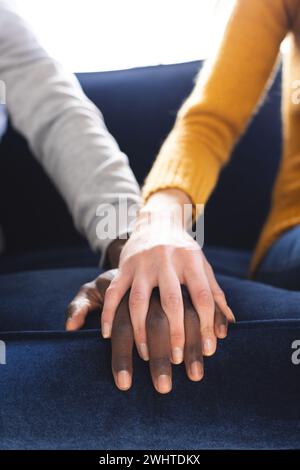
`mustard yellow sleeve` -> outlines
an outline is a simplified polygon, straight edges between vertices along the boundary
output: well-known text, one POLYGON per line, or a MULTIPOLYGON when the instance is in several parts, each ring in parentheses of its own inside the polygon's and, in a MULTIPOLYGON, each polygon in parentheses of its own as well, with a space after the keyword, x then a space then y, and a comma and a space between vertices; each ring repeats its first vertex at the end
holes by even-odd
POLYGON ((179 112, 173 129, 164 143, 144 185, 143 194, 145 199, 158 190, 170 188, 180 189, 187 193, 194 204, 202 204, 206 202, 216 183, 220 169, 227 161, 234 145, 244 130, 264 91, 277 61, 280 45, 291 25, 291 8, 296 0, 237 0, 220 45, 212 60, 208 61, 201 72, 193 91, 179 112))

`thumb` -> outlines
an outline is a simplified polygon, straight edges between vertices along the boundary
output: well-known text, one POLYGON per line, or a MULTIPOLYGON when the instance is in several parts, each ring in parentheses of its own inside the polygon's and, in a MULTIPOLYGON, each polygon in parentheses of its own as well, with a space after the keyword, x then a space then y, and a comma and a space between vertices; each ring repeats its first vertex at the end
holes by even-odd
POLYGON ((67 318, 65 328, 68 331, 72 331, 76 330, 80 328, 84 325, 86 317, 92 309, 90 308, 90 304, 88 299, 78 299, 72 301, 69 305, 67 312, 67 318))
POLYGON ((71 302, 67 308, 65 329, 68 331, 73 331, 77 330, 83 326, 88 315, 91 312, 101 308, 103 304, 103 301, 94 283, 90 283, 82 286, 78 293, 71 302))

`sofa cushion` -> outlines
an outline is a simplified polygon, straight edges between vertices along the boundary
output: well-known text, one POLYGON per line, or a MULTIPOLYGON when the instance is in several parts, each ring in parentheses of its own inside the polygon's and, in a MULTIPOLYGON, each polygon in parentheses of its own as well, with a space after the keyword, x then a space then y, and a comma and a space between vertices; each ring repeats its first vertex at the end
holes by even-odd
POLYGON ((1 418, 0 449, 202 449, 300 449, 299 366, 292 364, 293 342, 300 339, 300 292, 291 292, 235 277, 247 267, 250 253, 233 253, 212 248, 206 253, 214 268, 224 273, 228 268, 233 276, 218 274, 217 277, 237 318, 237 324, 230 327, 229 336, 223 341, 219 341, 217 354, 205 360, 205 378, 199 383, 192 383, 187 379, 182 365, 173 368, 173 390, 169 395, 161 396, 152 388, 148 366, 134 354, 134 385, 128 393, 117 391, 112 379, 110 360, 110 343, 99 336, 99 311, 91 315, 85 330, 73 333, 63 332, 66 306, 81 285, 99 273, 98 267, 83 267, 83 254, 77 256, 78 268, 54 269, 45 269, 0 275, 0 340, 6 344, 6 365, 0 365, 0 386, 1 418))
POLYGON ((7 449, 171 449, 300 449, 300 425, 299 396, 300 392, 299 367, 291 363, 291 345, 295 338, 300 338, 300 323, 283 320, 279 323, 245 323, 232 328, 228 338, 220 344, 216 354, 205 361, 205 379, 198 384, 187 379, 182 365, 173 368, 173 391, 168 395, 159 395, 152 387, 147 364, 134 355, 134 383, 132 389, 126 393, 118 391, 113 384, 110 361, 110 342, 99 338, 99 333, 95 331, 84 331, 72 334, 54 332, 17 334, 13 333, 2 334, 1 338, 7 344, 7 365, 1 366, 0 383, 1 421, 0 448, 7 449))

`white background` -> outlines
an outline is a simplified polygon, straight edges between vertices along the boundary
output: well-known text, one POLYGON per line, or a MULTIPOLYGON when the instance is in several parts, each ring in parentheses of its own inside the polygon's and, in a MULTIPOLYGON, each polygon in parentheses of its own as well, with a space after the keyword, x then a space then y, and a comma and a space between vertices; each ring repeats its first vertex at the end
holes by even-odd
POLYGON ((235 0, 15 0, 19 8, 31 25, 50 54, 63 63, 65 67, 74 72, 87 71, 110 70, 165 63, 175 63, 206 58, 211 54, 221 34, 233 4, 235 0))

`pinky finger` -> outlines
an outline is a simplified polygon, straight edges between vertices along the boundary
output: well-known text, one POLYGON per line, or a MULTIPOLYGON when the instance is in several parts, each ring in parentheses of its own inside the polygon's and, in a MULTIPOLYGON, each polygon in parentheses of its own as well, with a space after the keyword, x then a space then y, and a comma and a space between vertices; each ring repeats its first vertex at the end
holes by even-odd
POLYGON ((227 319, 218 306, 216 304, 214 328, 216 336, 220 339, 224 339, 227 335, 228 327, 228 321, 227 319))
POLYGON ((205 258, 204 263, 205 270, 212 294, 215 302, 230 323, 235 323, 235 317, 230 307, 228 306, 225 295, 223 291, 219 285, 216 279, 212 268, 205 258))

